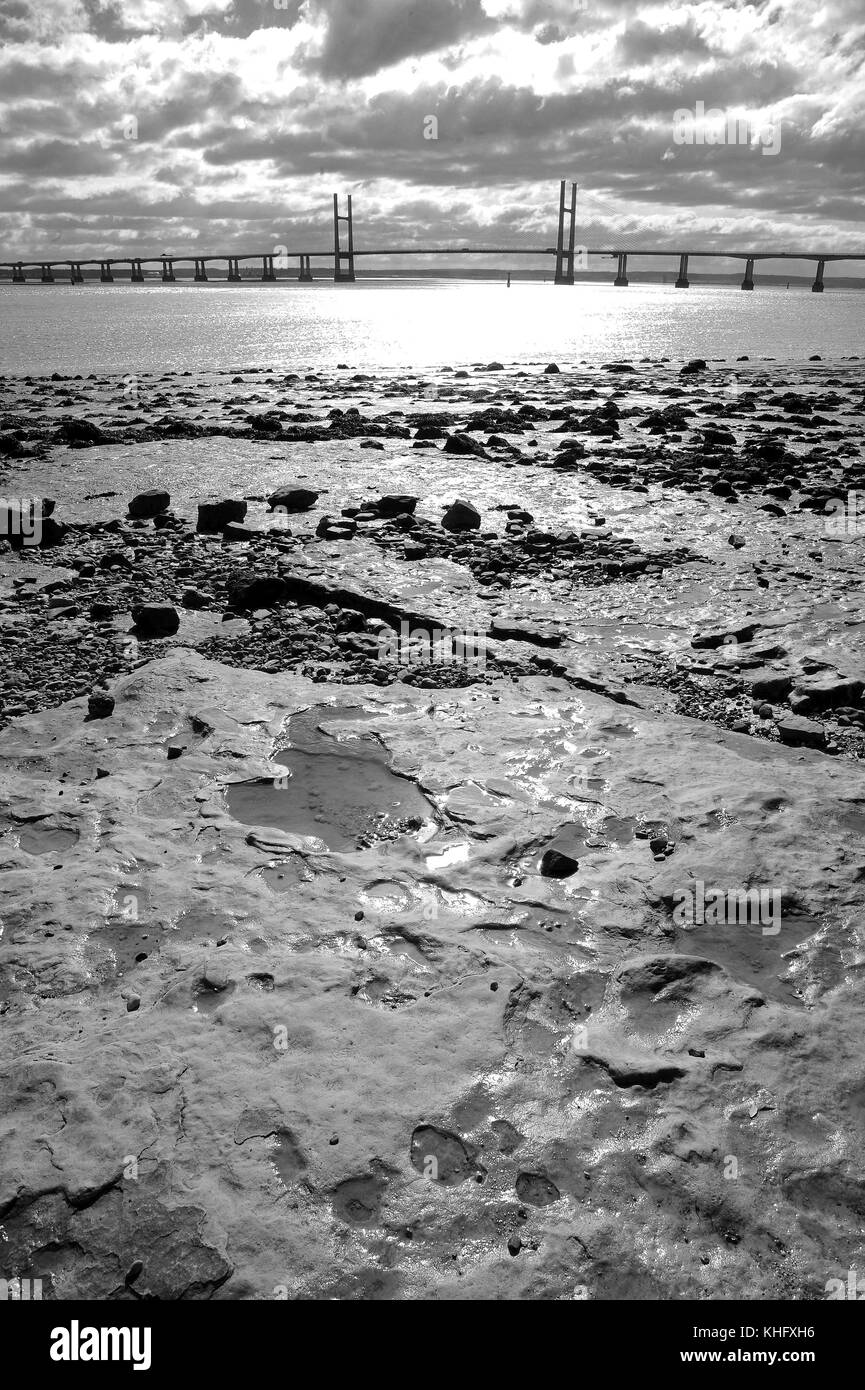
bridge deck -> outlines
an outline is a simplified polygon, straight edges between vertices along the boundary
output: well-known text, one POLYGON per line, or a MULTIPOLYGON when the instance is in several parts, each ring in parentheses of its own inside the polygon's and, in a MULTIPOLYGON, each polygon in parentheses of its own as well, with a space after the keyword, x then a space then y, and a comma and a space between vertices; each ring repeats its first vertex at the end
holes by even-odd
MULTIPOLYGON (((134 261, 144 265, 201 261, 252 260, 298 258, 333 259, 333 248, 326 250, 289 250, 278 254, 273 251, 210 253, 204 255, 114 256, 106 258, 54 259, 0 262, 2 268, 40 269, 44 266, 72 266, 128 265, 134 261)), ((865 261, 865 253, 804 251, 790 252, 759 251, 753 252, 711 250, 615 248, 581 248, 576 249, 587 255, 607 257, 680 257, 764 261, 768 260, 839 261, 865 261)), ((555 247, 539 248, 507 247, 500 248, 454 247, 397 247, 391 248, 353 249, 353 257, 392 256, 409 256, 490 255, 511 257, 522 256, 556 256, 555 247)))

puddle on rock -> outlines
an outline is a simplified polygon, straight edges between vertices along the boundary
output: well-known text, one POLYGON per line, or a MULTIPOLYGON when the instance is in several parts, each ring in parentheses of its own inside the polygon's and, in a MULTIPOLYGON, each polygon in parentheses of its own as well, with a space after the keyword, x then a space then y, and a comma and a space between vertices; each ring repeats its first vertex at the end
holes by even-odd
POLYGON ((309 885, 315 881, 316 876, 303 857, 298 854, 288 859, 279 861, 267 866, 261 870, 259 876, 261 880, 271 891, 279 893, 292 891, 303 885, 309 885))
POLYGON ((292 834, 315 836, 335 852, 350 852, 381 839, 391 838, 407 829, 418 829, 434 816, 434 808, 413 780, 398 775, 389 768, 387 751, 377 737, 366 733, 341 740, 323 730, 320 722, 363 717, 365 712, 357 708, 318 706, 290 720, 290 745, 275 752, 273 761, 285 769, 285 774, 273 779, 259 779, 231 785, 226 793, 229 813, 242 824, 273 827, 292 834))
POLYGON ((53 853, 61 853, 75 845, 79 839, 79 832, 73 828, 66 828, 42 821, 35 821, 22 826, 18 836, 20 848, 31 855, 41 855, 53 853))

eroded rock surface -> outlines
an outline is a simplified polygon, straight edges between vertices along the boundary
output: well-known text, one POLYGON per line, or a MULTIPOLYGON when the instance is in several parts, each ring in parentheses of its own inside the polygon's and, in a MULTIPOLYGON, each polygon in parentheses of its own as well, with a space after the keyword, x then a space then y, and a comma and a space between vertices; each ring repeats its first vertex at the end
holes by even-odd
POLYGON ((862 1264, 862 918, 864 798, 858 764, 647 708, 629 707, 545 673, 461 689, 329 684, 296 674, 234 670, 181 647, 110 683, 113 714, 88 721, 86 699, 12 721, 0 736, 4 869, 0 876, 2 1055, 0 1273, 42 1277, 47 1296, 118 1298, 572 1298, 583 1287, 592 1298, 822 1298, 827 1280, 862 1264), (422 795, 428 812, 412 818, 358 816, 340 850, 327 843, 334 779, 315 767, 313 749, 329 757, 367 755, 422 795), (784 909, 770 922, 689 923, 677 909, 681 898, 711 889, 776 889, 784 909), (304 753, 309 825, 286 831, 266 819, 273 797, 297 794, 278 756, 287 743, 304 753), (579 823, 578 869, 563 880, 541 874, 545 846, 579 823), (230 815, 228 788, 262 788, 260 825, 230 815))

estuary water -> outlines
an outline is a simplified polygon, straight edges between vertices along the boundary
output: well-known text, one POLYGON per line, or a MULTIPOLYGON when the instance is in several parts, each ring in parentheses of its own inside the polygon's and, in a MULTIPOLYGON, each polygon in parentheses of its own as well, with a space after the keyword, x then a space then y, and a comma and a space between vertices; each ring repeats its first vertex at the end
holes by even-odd
POLYGON ((382 280, 336 285, 326 279, 317 282, 173 284, 0 285, 0 375, 16 376, 52 373, 200 371, 257 366, 286 371, 313 371, 343 362, 354 368, 408 370, 500 360, 507 364, 556 360, 561 366, 647 357, 731 359, 742 356, 800 362, 817 353, 828 361, 865 354, 865 293, 832 288, 817 296, 806 287, 758 286, 752 293, 730 286, 694 286, 687 291, 659 284, 579 284, 569 288, 534 282, 419 280, 382 280))

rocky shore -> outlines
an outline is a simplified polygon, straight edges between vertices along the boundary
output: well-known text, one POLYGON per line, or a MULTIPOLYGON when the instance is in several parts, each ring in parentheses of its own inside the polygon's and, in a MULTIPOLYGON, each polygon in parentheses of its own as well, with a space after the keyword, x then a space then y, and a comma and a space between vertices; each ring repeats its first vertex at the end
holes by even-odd
POLYGON ((4 872, 0 882, 1 1277, 42 1277, 50 1298, 825 1298, 826 1282, 862 1265, 862 1046, 865 615, 861 584, 865 510, 865 363, 635 362, 596 366, 472 364, 429 374, 238 371, 152 378, 54 377, 0 380, 0 763, 4 872), (780 922, 679 922, 675 903, 696 885, 779 894, 780 922), (399 632, 478 634, 482 661, 444 660, 394 644, 399 632))

